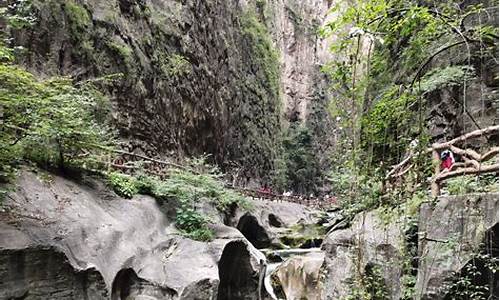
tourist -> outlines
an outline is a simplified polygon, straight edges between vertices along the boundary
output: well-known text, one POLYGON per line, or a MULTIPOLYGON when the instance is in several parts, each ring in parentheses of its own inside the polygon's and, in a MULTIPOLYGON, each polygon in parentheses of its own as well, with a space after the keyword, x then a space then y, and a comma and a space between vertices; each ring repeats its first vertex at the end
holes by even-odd
POLYGON ((441 164, 440 166, 442 171, 450 171, 452 168, 455 162, 454 156, 452 152, 448 150, 446 150, 442 152, 440 157, 441 159, 441 164))

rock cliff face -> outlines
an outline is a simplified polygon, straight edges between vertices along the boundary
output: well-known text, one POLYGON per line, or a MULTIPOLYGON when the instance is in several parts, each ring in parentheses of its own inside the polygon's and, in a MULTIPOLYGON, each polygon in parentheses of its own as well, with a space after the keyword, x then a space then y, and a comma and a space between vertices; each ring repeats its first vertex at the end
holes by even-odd
POLYGON ((272 169, 277 153, 284 116, 308 120, 310 113, 323 118, 325 99, 318 66, 324 56, 316 31, 324 18, 329 4, 326 0, 304 1, 221 1, 127 0, 99 1, 92 0, 42 1, 34 0, 33 5, 37 21, 33 27, 15 33, 15 43, 25 46, 27 50, 21 62, 31 70, 44 76, 55 75, 67 75, 82 80, 122 73, 124 77, 98 81, 99 85, 112 96, 114 118, 122 137, 131 141, 130 148, 157 154, 198 155, 209 152, 221 166, 231 161, 244 170, 248 177, 258 177, 272 169))
POLYGON ((459 287, 456 283, 460 278, 464 278, 474 286, 481 286, 477 291, 483 291, 482 286, 486 286, 498 298, 498 272, 488 270, 485 255, 489 254, 490 258, 498 259, 498 194, 470 194, 459 196, 445 196, 438 198, 435 204, 425 203, 421 206, 418 218, 418 229, 411 229, 411 224, 403 220, 394 220, 385 225, 376 211, 358 214, 348 228, 330 231, 321 248, 325 251, 325 261, 323 267, 325 271, 323 299, 340 299, 354 293, 361 286, 383 293, 385 299, 399 299, 410 296, 416 299, 469 299, 470 294, 464 294, 469 287, 459 287), (467 266, 473 264, 477 267, 478 274, 467 274, 467 266), (362 282, 356 281, 360 274, 366 276, 367 280, 362 282), (453 289, 460 289, 461 297, 453 296, 453 289), (412 254, 410 247, 418 247, 417 253, 412 254), (418 233, 418 240, 411 237, 418 233), (417 281, 414 287, 409 283, 417 281), (415 254, 418 262, 411 257, 415 254), (415 269, 410 272, 410 265, 415 269))
MULTIPOLYGON (((389 224, 384 224, 375 211, 360 214, 355 217, 350 227, 329 233, 322 246, 326 256, 324 267, 326 272, 325 277, 325 288, 324 299, 341 299, 350 295, 355 288, 357 275, 368 276, 370 281, 382 281, 386 299, 401 299, 402 256, 401 251, 404 239, 403 224, 396 222, 389 224)), ((367 282, 362 284, 368 286, 367 282)))
MULTIPOLYGON (((446 296, 450 291, 454 277, 469 263, 473 261, 475 256, 481 252, 485 253, 489 251, 498 258, 498 194, 480 194, 454 197, 441 197, 435 208, 428 204, 424 204, 421 209, 419 219, 419 254, 420 260, 416 288, 416 299, 447 299, 446 296)), ((492 281, 489 286, 489 290, 498 292, 498 274, 490 274, 492 281)), ((485 268, 479 270, 487 279, 489 271, 485 268)), ((484 281, 478 284, 488 284, 488 280, 484 281)))
MULTIPOLYGON (((473 68, 472 76, 465 81, 465 87, 448 87, 437 90, 427 95, 427 102, 428 111, 427 120, 433 141, 441 141, 448 140, 474 130, 498 124, 498 94, 499 90, 498 81, 498 63, 494 57, 485 55, 485 57, 468 56, 469 51, 478 51, 477 45, 471 45, 469 49, 465 46, 460 46, 436 57, 428 68, 466 65, 470 62, 473 68)), ((488 8, 480 14, 472 14, 464 19, 464 30, 470 30, 473 26, 488 25, 498 28, 498 9, 494 2, 486 0, 466 2, 470 5, 478 4, 488 8)), ((488 142, 492 144, 498 144, 498 137, 491 137, 488 142)), ((438 41, 440 46, 442 41, 438 41)))

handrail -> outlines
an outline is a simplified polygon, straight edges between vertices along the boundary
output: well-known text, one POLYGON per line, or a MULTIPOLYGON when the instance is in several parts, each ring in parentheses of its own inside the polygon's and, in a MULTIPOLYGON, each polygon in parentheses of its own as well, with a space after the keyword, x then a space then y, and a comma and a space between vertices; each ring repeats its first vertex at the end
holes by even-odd
MULTIPOLYGON (((431 192, 434 197, 440 196, 440 183, 447 179, 468 174, 481 174, 486 173, 499 172, 499 164, 482 164, 495 156, 499 156, 500 147, 493 147, 481 154, 472 149, 463 149, 455 145, 458 143, 473 139, 491 135, 499 132, 500 125, 497 125, 473 131, 455 138, 447 142, 439 143, 434 143, 425 151, 432 154, 432 158, 435 164, 434 176, 430 179, 431 187, 431 192), (442 171, 440 165, 440 151, 448 149, 455 154, 459 155, 463 158, 464 162, 454 164, 451 170, 446 170, 442 171)), ((412 150, 405 159, 391 169, 385 177, 385 181, 397 180, 406 174, 413 166, 412 159, 415 155, 412 150)), ((387 185, 384 182, 384 187, 387 185)))

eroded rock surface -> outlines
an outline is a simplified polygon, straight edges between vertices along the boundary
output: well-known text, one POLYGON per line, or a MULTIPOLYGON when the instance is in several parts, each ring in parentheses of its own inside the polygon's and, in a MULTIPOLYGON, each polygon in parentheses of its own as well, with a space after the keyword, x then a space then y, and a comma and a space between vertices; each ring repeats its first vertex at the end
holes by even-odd
MULTIPOLYGON (((459 272, 471 259, 474 253, 478 252, 487 232, 498 225, 498 194, 473 194, 458 196, 451 196, 439 197, 436 205, 425 204, 421 207, 419 225, 419 253, 420 259, 416 289, 416 299, 444 299, 449 287, 447 283, 451 280, 455 272, 459 272)), ((498 248, 493 251, 498 252, 498 248)))
POLYGON ((319 212, 303 205, 287 202, 261 200, 252 201, 252 209, 249 211, 238 209, 226 220, 226 224, 238 228, 243 234, 255 247, 259 249, 271 247, 284 247, 283 243, 280 238, 288 234, 290 228, 306 224, 315 224, 319 219, 319 212))
POLYGON ((399 299, 401 294, 402 258, 400 251, 404 235, 402 231, 403 225, 398 222, 393 222, 386 225, 379 218, 376 211, 358 214, 348 228, 334 231, 329 233, 323 243, 322 248, 325 252, 325 271, 324 294, 322 299, 341 299, 349 295, 352 289, 352 283, 358 271, 362 274, 370 273, 374 268, 378 269, 386 291, 390 299, 399 299))
POLYGON ((245 272, 240 272, 241 279, 235 284, 243 290, 248 284, 249 297, 255 297, 260 261, 265 259, 236 229, 220 224, 213 225, 215 240, 207 243, 194 241, 181 236, 160 208, 155 200, 146 196, 138 196, 128 200, 117 197, 98 182, 89 182, 92 187, 55 176, 42 175, 43 181, 31 172, 23 171, 18 180, 17 188, 9 197, 5 204, 9 213, 3 213, 0 223, 0 298, 19 297, 26 295, 27 299, 84 299, 86 295, 90 299, 123 299, 130 297, 149 299, 217 299, 220 278, 231 278, 234 265, 245 266, 245 272), (232 252, 237 262, 228 262, 226 252, 232 252), (238 251, 231 251, 235 244, 238 251))
MULTIPOLYGON (((85 270, 79 270, 74 268, 68 262, 65 255, 52 247, 43 247, 41 246, 32 248, 0 251, 0 299, 24 299, 28 300, 43 299, 107 299, 109 296, 105 283, 100 273, 96 270, 92 268, 85 270)), ((1 231, 6 228, 0 228, 1 231)))
POLYGON ((279 266, 272 274, 274 290, 284 294, 286 300, 300 300, 304 299, 313 300, 319 300, 321 299, 323 275, 322 270, 322 266, 324 262, 325 255, 321 252, 313 252, 303 256, 296 256, 289 259, 279 266))

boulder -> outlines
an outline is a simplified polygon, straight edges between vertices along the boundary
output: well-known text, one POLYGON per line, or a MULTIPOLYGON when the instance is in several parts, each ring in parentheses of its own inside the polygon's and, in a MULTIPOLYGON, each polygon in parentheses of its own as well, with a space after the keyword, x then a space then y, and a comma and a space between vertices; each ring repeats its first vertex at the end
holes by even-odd
POLYGON ((382 284, 388 299, 400 299, 401 292, 402 258, 400 251, 404 238, 403 225, 398 220, 385 225, 379 218, 376 211, 372 211, 358 214, 353 220, 350 227, 329 232, 322 245, 325 255, 324 270, 325 268, 324 293, 321 299, 340 299, 349 295, 353 288, 353 284, 358 274, 376 276, 382 284))
POLYGON ((296 256, 292 257, 279 266, 272 274, 274 290, 286 297, 279 297, 289 300, 299 300, 303 299, 314 300, 320 300, 322 288, 321 286, 322 280, 322 266, 324 262, 325 255, 321 252, 312 252, 303 256, 296 256))
POLYGON ((56 176, 50 176, 50 180, 40 180, 34 172, 22 171, 18 179, 14 190, 4 203, 6 210, 0 221, 0 298, 19 297, 26 295, 26 299, 84 299, 124 299, 131 296, 137 299, 251 299, 256 299, 260 263, 266 258, 250 244, 238 230, 221 224, 211 225, 216 237, 210 242, 199 242, 183 237, 175 228, 171 219, 161 211, 155 199, 145 196, 137 196, 130 200, 119 198, 101 183, 95 181, 91 186, 56 176), (245 298, 224 290, 228 286, 236 286, 248 292, 245 298), (243 266, 235 280, 232 276, 235 266, 243 266), (223 290, 226 298, 218 295, 223 290))
MULTIPOLYGON (((416 287, 416 299, 444 299, 449 289, 449 283, 456 272, 460 272, 464 267, 480 249, 481 245, 485 239, 486 233, 495 228, 498 232, 498 193, 490 194, 475 194, 439 197, 435 205, 425 204, 421 206, 419 221, 419 243, 418 250, 420 258, 416 287)), ((493 251, 498 252, 498 248, 493 251)))
POLYGON ((258 199, 252 202, 252 208, 248 211, 240 209, 236 209, 230 217, 226 219, 226 224, 237 228, 256 248, 260 249, 272 247, 277 248, 287 247, 280 238, 290 235, 290 229, 296 227, 301 227, 314 224, 319 221, 319 212, 306 206, 294 203, 282 201, 273 201, 258 199))

